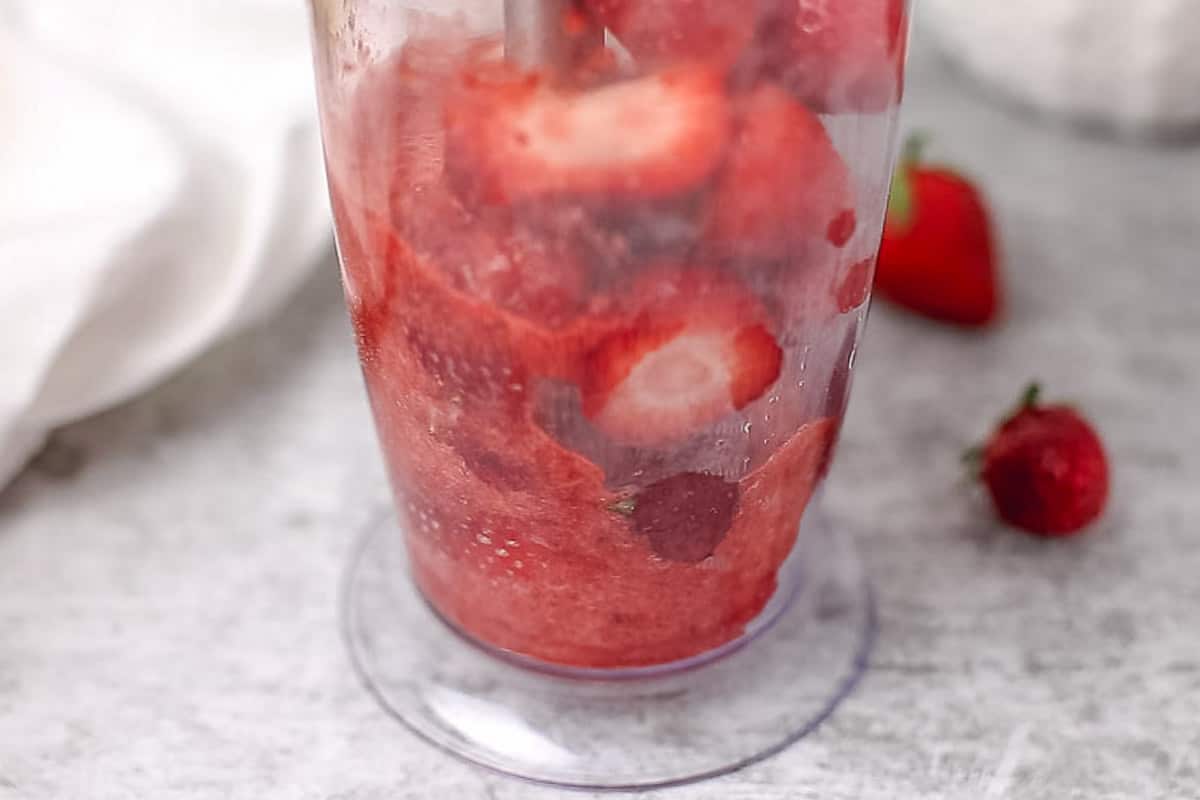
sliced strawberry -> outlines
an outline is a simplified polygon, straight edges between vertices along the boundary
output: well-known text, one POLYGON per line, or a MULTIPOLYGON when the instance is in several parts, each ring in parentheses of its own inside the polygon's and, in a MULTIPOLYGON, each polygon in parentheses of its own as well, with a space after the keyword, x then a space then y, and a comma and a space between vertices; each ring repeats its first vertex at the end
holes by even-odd
POLYGON ((625 443, 648 445, 680 438, 755 400, 778 378, 783 354, 766 325, 765 315, 757 301, 736 285, 701 273, 676 274, 664 281, 663 273, 651 273, 633 293, 645 303, 633 320, 604 336, 586 357, 582 391, 584 413, 612 438, 625 443))
POLYGON ((579 197, 609 204, 623 200, 672 197, 697 188, 713 173, 723 155, 729 136, 729 113, 721 76, 711 68, 684 64, 659 73, 582 92, 557 90, 540 78, 485 64, 464 74, 448 101, 445 117, 447 144, 447 170, 461 196, 478 204, 507 205, 549 197, 579 197))
POLYGON ((626 501, 627 506, 616 505, 620 509, 631 507, 629 514, 634 532, 648 539, 651 548, 660 558, 687 563, 697 563, 711 556, 726 536, 732 524, 737 506, 738 486, 715 475, 689 472, 675 475, 650 485, 626 501))
POLYGON ((855 207, 850 173, 819 119, 776 85, 762 84, 743 100, 738 110, 738 125, 731 153, 716 187, 708 230, 711 241, 722 251, 754 260, 788 257, 814 241, 825 241, 839 247, 849 240, 855 228, 855 207))
POLYGON ((774 0, 776 6, 760 30, 764 74, 784 84, 802 101, 819 112, 880 111, 895 105, 900 98, 906 42, 907 22, 903 0, 774 0))
POLYGON ((585 0, 587 6, 599 21, 611 30, 637 60, 650 63, 660 63, 691 59, 709 59, 731 64, 752 39, 758 17, 742 5, 724 0, 585 0))
MULTIPOLYGON (((352 306, 363 355, 363 368, 377 384, 387 384, 389 396, 409 398, 420 392, 436 396, 448 411, 468 406, 473 414, 485 411, 510 419, 526 415, 529 404, 528 389, 533 377, 574 374, 580 347, 574 339, 557 334, 547 315, 557 301, 521 293, 538 288, 538 278, 520 282, 508 308, 500 306, 494 297, 480 296, 484 290, 498 292, 503 286, 465 286, 443 265, 434 263, 434 258, 470 254, 469 250, 437 251, 427 239, 421 252, 399 236, 388 221, 364 212, 363 220, 370 235, 361 241, 362 263, 387 278, 382 293, 352 306)), ((487 258, 507 258, 500 249, 491 249, 487 258)), ((542 292, 554 287, 541 285, 542 292)))

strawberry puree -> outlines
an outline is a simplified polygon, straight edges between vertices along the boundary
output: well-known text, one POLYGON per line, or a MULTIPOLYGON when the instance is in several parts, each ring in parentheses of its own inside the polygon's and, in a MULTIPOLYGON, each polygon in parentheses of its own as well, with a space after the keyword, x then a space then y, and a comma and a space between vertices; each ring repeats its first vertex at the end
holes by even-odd
POLYGON ((494 647, 557 664, 602 668, 654 665, 692 657, 739 638, 776 591, 778 569, 793 549, 804 510, 829 461, 839 422, 859 316, 835 285, 856 223, 852 180, 817 117, 783 87, 766 81, 750 92, 735 91, 723 77, 749 34, 736 32, 709 62, 678 61, 650 30, 643 39, 655 58, 633 72, 592 56, 579 76, 523 74, 498 61, 493 41, 458 47, 417 39, 359 76, 344 105, 325 121, 327 160, 346 291, 369 395, 405 530, 414 578, 433 607, 464 632, 494 647))

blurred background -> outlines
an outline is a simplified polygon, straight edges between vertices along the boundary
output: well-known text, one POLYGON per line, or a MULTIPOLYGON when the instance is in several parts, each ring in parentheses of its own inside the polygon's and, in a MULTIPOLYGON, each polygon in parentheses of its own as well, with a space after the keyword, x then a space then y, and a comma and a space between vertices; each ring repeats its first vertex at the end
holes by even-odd
POLYGON ((0 226, 0 299, 4 312, 0 333, 5 379, 0 386, 0 482, 10 477, 53 427, 129 398, 196 356, 219 337, 274 306, 299 283, 331 241, 316 126, 305 10, 294 1, 80 3, 3 1, 0 21, 0 226))
MULTIPOLYGON (((0 797, 523 797, 544 795, 452 764, 392 730, 355 684, 336 637, 336 579, 353 537, 388 501, 337 282, 316 123, 305 8, 292 0, 195 0, 191 2, 0 0, 0 732, 0 797)), ((787 757, 735 776, 722 796, 787 797, 788 785, 806 785, 823 797, 1192 797, 1200 786, 1199 501, 1200 313, 1200 2, 926 0, 916 22, 904 125, 930 134, 929 156, 969 174, 989 201, 1002 257, 1007 312, 992 329, 965 333, 880 304, 873 312, 828 503, 833 520, 856 533, 879 586, 884 632, 867 685, 810 744, 806 759, 787 757), (1088 539, 1049 546, 1001 533, 964 482, 958 458, 1033 377, 1091 412, 1113 454, 1115 495, 1109 515, 1088 539)))

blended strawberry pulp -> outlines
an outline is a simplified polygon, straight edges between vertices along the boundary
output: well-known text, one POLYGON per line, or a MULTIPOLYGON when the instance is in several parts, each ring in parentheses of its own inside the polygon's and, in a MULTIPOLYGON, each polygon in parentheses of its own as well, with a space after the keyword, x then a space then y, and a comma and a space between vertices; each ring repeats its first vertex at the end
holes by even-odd
POLYGON ((457 628, 491 646, 555 664, 605 668, 660 664, 692 657, 738 638, 776 591, 778 570, 793 548, 806 505, 828 462, 844 397, 860 309, 839 308, 841 249, 853 229, 854 201, 849 173, 812 111, 768 80, 748 94, 729 89, 728 66, 690 60, 647 68, 622 68, 613 59, 589 58, 578 74, 549 76, 519 72, 500 61, 495 43, 444 35, 415 39, 359 76, 349 99, 325 118, 326 148, 344 280, 371 402, 405 529, 414 578, 427 599, 457 628))

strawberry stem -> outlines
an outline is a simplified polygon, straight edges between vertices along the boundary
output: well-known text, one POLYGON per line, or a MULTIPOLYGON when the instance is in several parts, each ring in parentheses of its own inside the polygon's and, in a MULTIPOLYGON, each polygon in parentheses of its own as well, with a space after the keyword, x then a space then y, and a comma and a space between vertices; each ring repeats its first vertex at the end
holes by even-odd
POLYGON ((904 143, 901 156, 901 165, 911 168, 924 162, 924 155, 933 137, 926 131, 916 131, 911 134, 904 143))
MULTIPOLYGON (((1002 425, 1018 416, 1024 411, 1037 405, 1041 396, 1042 387, 1038 381, 1031 381, 1024 390, 1016 407, 1004 417, 1002 425)), ((986 450, 986 445, 977 444, 964 451, 961 457, 962 462, 973 478, 981 478, 986 450)))
POLYGON ((1040 399, 1042 391, 1041 383, 1037 381, 1031 381, 1024 389, 1017 404, 1002 418, 1002 424, 1012 420, 1019 416, 1023 412, 1036 406, 1040 399))
POLYGON ((1041 386, 1039 382, 1033 380, 1026 388, 1022 395, 1019 409, 1023 409, 1033 407, 1038 403, 1041 393, 1041 386))
POLYGON ((962 462, 972 478, 976 478, 980 477, 982 471, 985 448, 981 445, 975 445, 964 451, 961 457, 962 462))
POLYGON ((932 137, 923 132, 913 132, 906 141, 893 177, 888 205, 888 223, 903 230, 908 229, 912 224, 917 212, 916 203, 912 187, 911 172, 922 162, 925 149, 932 137))
POLYGON ((887 217, 889 224, 898 226, 904 229, 910 227, 914 215, 911 182, 909 178, 907 167, 902 164, 897 169, 893 178, 888 202, 887 217))

